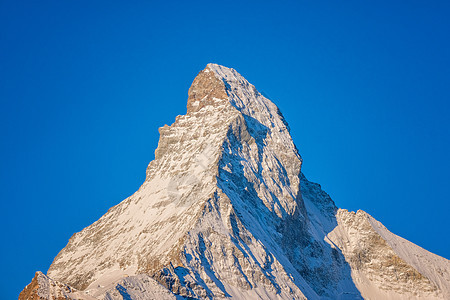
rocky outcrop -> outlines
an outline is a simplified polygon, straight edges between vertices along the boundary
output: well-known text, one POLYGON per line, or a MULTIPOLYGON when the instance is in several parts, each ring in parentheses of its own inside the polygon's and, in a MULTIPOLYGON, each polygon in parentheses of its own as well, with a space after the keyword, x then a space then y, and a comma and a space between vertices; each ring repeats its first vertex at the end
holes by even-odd
POLYGON ((36 272, 35 276, 30 284, 26 286, 19 296, 19 300, 46 300, 48 299, 57 300, 76 299, 91 300, 95 299, 63 283, 54 280, 45 275, 41 272, 36 272))
POLYGON ((226 87, 224 81, 216 77, 215 73, 208 68, 206 68, 197 75, 188 91, 187 112, 188 114, 192 112, 199 111, 206 106, 211 106, 214 108, 218 106, 218 104, 228 100, 228 96, 226 91, 226 87))
POLYGON ((445 299, 450 298, 450 294, 448 290, 450 281, 450 262, 394 235, 372 217, 364 211, 352 212, 340 209, 336 215, 338 224, 328 237, 342 252, 352 268, 352 274, 359 289, 365 298, 381 297, 385 299, 413 299, 417 298, 434 299, 445 299), (430 268, 430 261, 434 268, 438 268, 434 274, 428 274, 425 270, 430 268), (431 275, 438 275, 439 279, 431 275))

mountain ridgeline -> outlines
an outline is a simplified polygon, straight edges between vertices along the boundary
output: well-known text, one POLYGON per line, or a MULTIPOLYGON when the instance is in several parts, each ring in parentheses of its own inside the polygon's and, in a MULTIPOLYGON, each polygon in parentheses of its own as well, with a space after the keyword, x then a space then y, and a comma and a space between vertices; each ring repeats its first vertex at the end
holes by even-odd
POLYGON ((71 237, 67 245, 55 258, 46 275, 40 271, 20 295, 19 299, 316 299, 450 299, 450 261, 431 253, 390 232, 380 223, 364 211, 352 212, 337 208, 327 193, 317 184, 309 181, 301 171, 302 159, 291 137, 287 122, 275 104, 257 91, 255 87, 233 69, 209 63, 197 76, 189 90, 186 115, 177 116, 174 124, 159 128, 160 138, 154 159, 147 168, 146 179, 138 191, 112 208, 97 221, 71 237))

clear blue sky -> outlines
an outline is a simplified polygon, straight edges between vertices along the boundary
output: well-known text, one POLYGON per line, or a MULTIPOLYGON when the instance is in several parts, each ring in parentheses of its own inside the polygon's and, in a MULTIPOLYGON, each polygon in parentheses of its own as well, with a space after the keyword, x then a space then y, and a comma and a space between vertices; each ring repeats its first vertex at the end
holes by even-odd
POLYGON ((13 300, 38 270, 46 271, 59 250, 63 248, 71 235, 95 221, 111 207, 133 193, 144 180, 146 166, 153 159, 158 140, 158 127, 172 123, 177 115, 185 113, 187 91, 196 74, 210 61, 236 69, 280 107, 290 125, 294 139, 304 159, 304 172, 309 179, 320 183, 340 207, 352 210, 363 209, 385 224, 391 231, 437 254, 450 258, 449 228, 450 146, 450 8, 447 1, 181 1, 18 1, 0 0, 0 62, 1 206, 2 212, 1 283, 2 297, 13 300))

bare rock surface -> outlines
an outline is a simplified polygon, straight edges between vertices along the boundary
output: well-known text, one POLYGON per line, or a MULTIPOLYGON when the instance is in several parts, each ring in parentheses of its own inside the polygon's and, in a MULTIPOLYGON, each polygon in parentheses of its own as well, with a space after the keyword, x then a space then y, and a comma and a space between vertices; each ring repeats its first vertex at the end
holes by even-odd
POLYGON ((36 300, 53 299, 57 300, 72 299, 76 299, 93 300, 97 298, 91 297, 85 293, 77 290, 70 286, 52 279, 45 275, 41 272, 36 272, 35 276, 30 284, 26 286, 19 296, 19 300, 36 300))

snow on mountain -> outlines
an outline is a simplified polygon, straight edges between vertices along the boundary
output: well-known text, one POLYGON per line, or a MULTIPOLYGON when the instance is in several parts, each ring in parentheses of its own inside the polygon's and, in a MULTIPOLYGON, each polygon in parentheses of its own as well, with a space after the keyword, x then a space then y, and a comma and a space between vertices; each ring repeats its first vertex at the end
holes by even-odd
POLYGON ((41 272, 36 272, 35 276, 30 284, 26 286, 20 294, 19 299, 39 300, 42 299, 77 299, 94 300, 95 298, 89 296, 84 293, 73 288, 66 284, 57 281, 52 279, 45 275, 41 272))
MULTIPOLYGON (((449 261, 433 254, 391 233, 365 212, 354 213, 339 209, 318 184, 309 182, 301 172, 302 159, 290 136, 288 124, 275 104, 263 96, 235 70, 210 63, 196 77, 189 91, 186 115, 177 117, 173 125, 160 128, 160 138, 154 161, 149 164, 145 181, 138 191, 111 209, 97 221, 72 237, 51 265, 43 282, 57 282, 61 290, 76 289, 78 299, 214 299, 231 297, 237 299, 449 299, 449 261)), ((22 299, 29 299, 29 290, 40 291, 49 284, 36 284, 36 278, 21 294, 22 299)), ((42 292, 41 299, 53 299, 42 292)), ((71 298, 66 292, 62 297, 71 298)))
POLYGON ((327 236, 333 245, 341 250, 352 269, 352 277, 356 285, 365 299, 449 299, 450 275, 450 262, 446 259, 433 254, 389 232, 383 225, 368 214, 360 210, 357 213, 339 209, 336 215, 338 225, 327 236))

